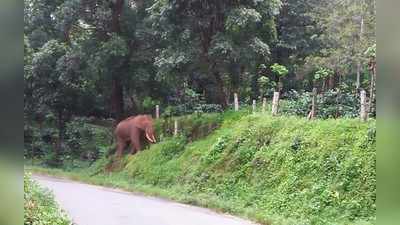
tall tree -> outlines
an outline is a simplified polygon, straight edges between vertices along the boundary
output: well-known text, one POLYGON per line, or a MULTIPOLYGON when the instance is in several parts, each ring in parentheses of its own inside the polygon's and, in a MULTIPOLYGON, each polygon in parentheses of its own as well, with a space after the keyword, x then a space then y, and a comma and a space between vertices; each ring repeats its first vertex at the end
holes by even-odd
POLYGON ((164 57, 157 59, 158 65, 165 66, 169 63, 169 67, 177 69, 190 64, 189 68, 202 74, 207 74, 206 78, 214 82, 216 93, 215 97, 216 102, 226 108, 228 98, 225 90, 224 73, 229 71, 236 87, 238 83, 238 78, 244 71, 245 66, 243 61, 250 61, 251 56, 257 56, 266 57, 269 53, 269 46, 262 39, 258 37, 259 33, 255 32, 256 28, 266 22, 265 18, 271 19, 271 18, 280 6, 280 1, 238 1, 234 2, 230 1, 193 0, 187 1, 180 0, 176 1, 164 1, 160 0, 155 2, 151 10, 156 23, 156 29, 162 29, 161 35, 172 42, 178 43, 172 47, 163 48, 164 57), (182 44, 186 48, 181 48, 182 44))

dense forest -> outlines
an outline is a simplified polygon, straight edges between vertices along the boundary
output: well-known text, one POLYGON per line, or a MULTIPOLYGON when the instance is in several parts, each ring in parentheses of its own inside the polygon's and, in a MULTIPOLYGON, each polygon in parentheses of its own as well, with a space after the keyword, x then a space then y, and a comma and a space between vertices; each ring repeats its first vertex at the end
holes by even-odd
POLYGON ((197 112, 219 112, 232 107, 233 93, 238 93, 241 104, 251 104, 252 100, 271 99, 274 91, 279 91, 286 104, 281 110, 288 113, 305 117, 309 113, 312 89, 317 88, 319 109, 318 116, 322 118, 357 117, 359 109, 359 93, 362 88, 368 92, 369 115, 375 117, 375 1, 368 0, 185 0, 25 0, 24 18, 25 82, 24 96, 25 138, 32 145, 32 134, 36 127, 48 124, 55 128, 56 149, 62 151, 64 141, 68 133, 68 126, 77 118, 113 119, 118 121, 128 116, 146 113, 154 115, 154 105, 160 105, 162 116, 175 116, 197 112))

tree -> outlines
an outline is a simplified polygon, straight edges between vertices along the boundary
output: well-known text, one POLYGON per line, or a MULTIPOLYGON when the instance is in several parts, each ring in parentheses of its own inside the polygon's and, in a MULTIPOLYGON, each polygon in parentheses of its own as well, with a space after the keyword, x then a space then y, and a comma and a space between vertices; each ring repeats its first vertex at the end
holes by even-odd
POLYGON ((44 45, 38 52, 34 53, 32 61, 32 73, 29 78, 32 97, 35 103, 43 106, 56 116, 56 126, 58 129, 58 139, 55 148, 54 163, 58 163, 60 159, 58 155, 62 152, 65 130, 65 123, 72 117, 71 112, 78 111, 79 107, 79 98, 88 87, 88 82, 82 77, 82 63, 78 54, 71 49, 66 45, 56 40, 51 40, 44 45))
POLYGON ((315 72, 314 77, 314 81, 316 82, 320 82, 322 83, 321 87, 323 93, 324 92, 326 88, 326 83, 328 78, 329 78, 333 75, 333 71, 330 69, 321 67, 315 72))
POLYGON ((371 113, 375 113, 374 103, 375 101, 375 96, 376 76, 376 44, 371 45, 373 46, 368 47, 364 54, 365 56, 369 58, 368 64, 368 68, 370 73, 370 81, 369 108, 369 112, 371 113))
POLYGON ((286 76, 288 73, 289 72, 286 67, 277 63, 274 63, 270 68, 273 73, 277 76, 278 76, 278 91, 281 91, 283 87, 282 80, 282 78, 286 76))
MULTIPOLYGON (((263 41, 263 37, 256 30, 260 28, 271 27, 269 22, 280 6, 280 1, 237 2, 227 1, 201 1, 197 0, 183 1, 163 1, 159 0, 150 8, 155 22, 155 29, 161 30, 160 34, 168 41, 169 46, 161 50, 161 56, 157 58, 156 63, 159 67, 168 68, 171 73, 186 70, 188 74, 196 73, 203 74, 204 79, 213 81, 214 89, 207 88, 209 92, 216 89, 215 98, 219 104, 226 107, 229 93, 225 92, 224 74, 228 74, 229 82, 233 84, 234 88, 238 88, 240 79, 245 73, 246 67, 252 66, 251 70, 255 71, 254 57, 258 56, 265 60, 269 53, 269 46, 263 41)), ((214 95, 209 93, 210 97, 214 95)))

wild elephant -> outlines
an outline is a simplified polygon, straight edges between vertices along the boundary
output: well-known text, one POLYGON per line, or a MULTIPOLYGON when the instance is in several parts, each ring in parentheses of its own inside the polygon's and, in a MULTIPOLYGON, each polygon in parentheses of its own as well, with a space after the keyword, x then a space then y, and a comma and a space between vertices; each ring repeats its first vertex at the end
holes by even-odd
POLYGON ((130 141, 131 147, 131 154, 135 154, 137 152, 141 150, 141 139, 147 139, 151 143, 156 143, 154 128, 154 123, 152 117, 149 115, 140 115, 136 116, 132 116, 118 123, 116 127, 114 132, 117 143, 116 155, 121 158, 123 151, 130 141))

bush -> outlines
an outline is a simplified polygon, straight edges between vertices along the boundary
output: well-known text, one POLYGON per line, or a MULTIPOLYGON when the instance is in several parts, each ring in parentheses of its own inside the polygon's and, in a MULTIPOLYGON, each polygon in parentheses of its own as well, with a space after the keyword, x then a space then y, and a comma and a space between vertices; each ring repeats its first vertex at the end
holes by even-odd
MULTIPOLYGON (((330 118, 337 118, 341 117, 348 118, 353 118, 358 117, 359 113, 359 98, 357 95, 350 92, 340 92, 336 89, 334 90, 330 90, 318 95, 317 100, 317 117, 325 119, 330 118)), ((311 110, 312 94, 311 92, 299 92, 292 90, 284 95, 281 104, 280 110, 283 114, 290 115, 295 115, 303 117, 306 117, 311 110)))
POLYGON ((217 104, 207 104, 203 103, 195 104, 192 105, 188 103, 184 103, 186 104, 181 104, 174 106, 167 106, 163 112, 161 117, 165 117, 178 116, 187 115, 195 113, 219 113, 223 111, 221 105, 217 104))
POLYGON ((113 139, 109 129, 104 127, 91 124, 89 122, 86 118, 75 118, 66 124, 64 139, 64 143, 62 145, 62 150, 58 156, 57 161, 54 149, 58 138, 58 130, 55 128, 47 124, 41 128, 34 124, 25 124, 24 129, 24 143, 25 147, 24 156, 28 159, 40 159, 45 165, 52 166, 61 166, 60 164, 67 162, 74 164, 76 159, 90 163, 102 157, 109 149, 113 139))
POLYGON ((163 110, 162 115, 164 117, 179 116, 186 115, 194 113, 218 113, 223 111, 221 105, 217 104, 207 104, 203 95, 200 94, 189 88, 184 88, 184 95, 179 98, 171 98, 170 104, 173 104, 168 106, 163 110))
POLYGON ((72 224, 65 214, 60 210, 51 193, 47 191, 42 189, 33 181, 31 179, 29 174, 25 174, 24 177, 24 225, 72 225, 72 224))
POLYGON ((162 138, 172 136, 174 131, 174 120, 177 119, 178 121, 178 125, 179 133, 187 138, 191 141, 204 137, 211 133, 214 130, 219 127, 222 121, 222 115, 214 113, 215 114, 209 114, 195 113, 195 114, 178 117, 165 118, 161 118, 156 121, 155 126, 157 136, 162 139, 162 138))
POLYGON ((110 135, 110 131, 104 128, 87 123, 85 119, 81 118, 76 118, 67 124, 66 135, 66 148, 64 154, 64 159, 68 159, 75 160, 73 159, 87 160, 92 162, 98 159, 104 155, 108 150, 108 148, 111 143, 112 139, 110 135))

